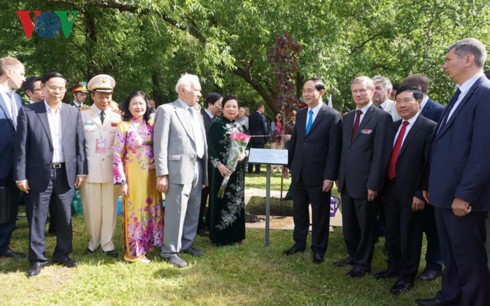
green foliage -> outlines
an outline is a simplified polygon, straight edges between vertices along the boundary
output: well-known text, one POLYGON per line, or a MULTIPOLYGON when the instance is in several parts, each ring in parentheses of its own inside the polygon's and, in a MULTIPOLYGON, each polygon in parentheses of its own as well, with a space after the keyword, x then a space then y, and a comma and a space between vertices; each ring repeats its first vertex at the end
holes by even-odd
POLYGON ((431 97, 444 104, 455 84, 444 75, 441 68, 446 48, 455 41, 465 37, 476 37, 490 47, 490 3, 486 0, 461 1, 439 0, 393 0, 373 1, 361 0, 341 1, 325 0, 321 1, 203 0, 167 0, 149 1, 117 0, 98 1, 92 0, 76 1, 72 0, 22 1, 3 1, 0 5, 0 49, 3 55, 15 56, 25 63, 28 76, 56 70, 66 75, 70 83, 89 79, 97 73, 108 73, 115 77, 117 84, 114 99, 120 101, 133 89, 143 90, 156 97, 159 104, 175 100, 174 84, 182 72, 196 73, 201 77, 204 92, 237 93, 242 103, 253 105, 263 101, 275 111, 274 100, 278 92, 274 82, 275 74, 267 60, 267 50, 275 46, 275 36, 286 33, 303 47, 299 57, 299 71, 295 77, 297 97, 305 79, 314 76, 322 77, 333 91, 334 108, 340 109, 353 104, 350 92, 350 80, 359 75, 385 75, 397 83, 411 73, 424 73, 432 80, 431 97), (16 11, 21 9, 49 11, 58 10, 79 10, 71 34, 67 39, 61 32, 53 39, 44 39, 34 33, 31 39, 26 39, 16 11))

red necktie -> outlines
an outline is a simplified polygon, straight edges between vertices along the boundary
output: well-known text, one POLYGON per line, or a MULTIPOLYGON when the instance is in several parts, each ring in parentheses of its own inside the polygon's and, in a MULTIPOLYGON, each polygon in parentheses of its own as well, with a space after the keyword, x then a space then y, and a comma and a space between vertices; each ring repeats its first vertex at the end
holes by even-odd
POLYGON ((360 122, 360 118, 362 114, 362 112, 361 110, 357 110, 356 113, 356 115, 354 123, 352 130, 351 137, 351 142, 353 141, 356 135, 358 127, 359 127, 360 122))
POLYGON ((409 122, 407 121, 403 121, 402 126, 402 127, 399 133, 392 151, 389 167, 388 172, 388 178, 392 180, 395 178, 396 172, 396 167, 397 159, 401 149, 403 140, 405 133, 407 125, 408 127, 409 122))

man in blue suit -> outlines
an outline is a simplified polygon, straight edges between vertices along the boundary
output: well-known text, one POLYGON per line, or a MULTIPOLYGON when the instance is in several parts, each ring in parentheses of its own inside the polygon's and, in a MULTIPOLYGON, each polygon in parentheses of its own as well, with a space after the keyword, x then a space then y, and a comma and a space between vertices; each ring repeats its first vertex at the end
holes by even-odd
POLYGON ((428 190, 423 192, 426 200, 434 206, 437 226, 445 269, 442 274, 441 288, 433 299, 417 299, 417 305, 490 305, 490 273, 487 267, 487 256, 484 245, 486 239, 485 220, 487 212, 490 208, 490 160, 488 156, 490 149, 490 138, 488 134, 490 130, 490 82, 482 73, 487 54, 484 44, 473 38, 459 40, 448 49, 443 67, 448 76, 458 84, 456 92, 447 107, 437 127, 431 147, 429 166, 428 190))
MULTIPOLYGON (((432 205, 426 205, 426 208, 422 211, 423 219, 423 230, 426 235, 427 241, 427 248, 425 256, 426 262, 425 270, 420 274, 419 279, 429 281, 436 279, 441 274, 442 268, 442 257, 440 249, 435 219, 434 208, 432 205)), ((404 79, 401 83, 401 86, 406 86, 418 88, 423 93, 423 97, 420 108, 421 110, 421 115, 437 123, 440 119, 444 111, 444 106, 434 101, 428 96, 429 80, 425 75, 419 74, 413 74, 404 79)))
POLYGON ((9 246, 12 233, 15 228, 18 208, 18 198, 19 192, 15 184, 13 177, 13 150, 17 124, 17 115, 22 104, 20 97, 13 90, 20 88, 25 79, 24 75, 25 71, 22 63, 16 59, 11 57, 0 58, 0 159, 0 188, 9 195, 9 201, 0 205, 8 205, 10 214, 5 222, 0 225, 0 257, 19 258, 25 257, 25 254, 19 253, 12 250, 9 246))
POLYGON ((29 251, 28 258, 32 264, 27 273, 29 277, 38 275, 43 267, 48 263, 45 250, 45 228, 50 200, 54 199, 56 203, 56 231, 57 243, 53 255, 54 262, 69 268, 77 267, 78 263, 68 257, 72 250, 72 238, 71 205, 74 194, 74 188, 80 187, 87 174, 87 162, 85 154, 83 126, 80 113, 75 107, 61 103, 66 90, 66 80, 60 73, 51 72, 42 77, 42 81, 45 99, 41 102, 28 105, 20 110, 18 118, 18 125, 15 146, 15 177, 18 188, 26 194, 26 207, 29 223, 29 251))

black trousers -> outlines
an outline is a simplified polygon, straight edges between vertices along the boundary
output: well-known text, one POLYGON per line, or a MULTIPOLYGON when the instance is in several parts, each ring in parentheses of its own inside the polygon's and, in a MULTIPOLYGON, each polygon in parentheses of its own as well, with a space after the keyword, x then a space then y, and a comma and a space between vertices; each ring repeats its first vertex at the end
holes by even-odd
POLYGON ((400 275, 399 279, 408 282, 414 282, 417 274, 421 256, 423 219, 423 215, 422 211, 412 212, 412 198, 401 199, 385 197, 385 222, 386 226, 385 231, 386 243, 388 254, 388 268, 394 271, 398 271, 400 275))
POLYGON ((427 205, 423 211, 423 232, 425 233, 427 240, 427 248, 425 256, 426 264, 426 269, 434 270, 438 271, 442 271, 442 258, 435 217, 434 207, 431 205, 427 205))
POLYGON ((473 212, 463 217, 456 217, 451 209, 435 207, 435 213, 438 233, 441 246, 442 256, 445 267, 442 273, 442 282, 440 291, 437 293, 436 298, 445 303, 461 303, 465 305, 480 306, 490 305, 490 274, 487 265, 487 256, 485 248, 486 231, 485 224, 486 212, 473 212))
POLYGON ((293 217, 295 226, 293 233, 293 238, 297 246, 301 248, 305 248, 310 223, 309 212, 309 205, 311 202, 312 212, 312 243, 311 248, 314 253, 320 253, 323 255, 327 250, 329 234, 330 212, 330 198, 331 192, 322 192, 322 185, 306 186, 300 178, 295 187, 293 198, 293 217))
POLYGON ((7 222, 0 225, 0 254, 4 253, 9 247, 10 242, 12 234, 15 228, 16 224, 19 202, 19 194, 20 192, 16 185, 11 172, 6 178, 0 179, 0 186, 8 189, 10 198, 10 216, 7 222))
POLYGON ((365 199, 356 199, 349 196, 346 192, 342 192, 341 196, 342 202, 342 211, 343 233, 348 255, 352 258, 354 266, 364 270, 370 270, 377 234, 376 227, 376 212, 377 208, 374 202, 369 202, 365 199))
MULTIPOLYGON (((263 149, 265 145, 264 143, 256 143, 254 144, 250 144, 250 148, 256 148, 263 149)), ((260 174, 260 170, 261 164, 255 164, 255 172, 256 174, 260 174)), ((248 166, 248 173, 251 173, 254 165, 249 163, 248 166)))
POLYGON ((74 194, 74 190, 68 186, 65 167, 51 170, 51 175, 47 189, 42 192, 36 192, 30 191, 26 198, 26 209, 28 210, 29 230, 29 250, 28 259, 32 262, 47 262, 48 260, 45 254, 45 230, 51 197, 54 198, 56 204, 55 217, 56 234, 57 242, 53 255, 53 259, 59 261, 65 259, 72 250, 72 234, 71 211, 71 205, 74 194))

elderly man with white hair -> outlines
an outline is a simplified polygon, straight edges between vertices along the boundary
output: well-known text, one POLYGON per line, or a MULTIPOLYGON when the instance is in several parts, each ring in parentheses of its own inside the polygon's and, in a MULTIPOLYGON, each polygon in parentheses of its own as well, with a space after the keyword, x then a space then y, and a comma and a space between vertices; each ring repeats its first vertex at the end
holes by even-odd
POLYGON ((172 103, 161 105, 156 111, 154 127, 154 147, 157 181, 157 190, 166 194, 166 208, 164 222, 164 243, 161 254, 170 264, 180 268, 184 267, 188 264, 178 254, 182 252, 194 256, 202 256, 203 252, 192 247, 192 243, 196 235, 200 210, 201 192, 203 185, 207 185, 207 147, 205 130, 198 103, 201 96, 201 87, 197 76, 185 73, 177 82, 176 89, 179 98, 172 103))

